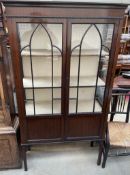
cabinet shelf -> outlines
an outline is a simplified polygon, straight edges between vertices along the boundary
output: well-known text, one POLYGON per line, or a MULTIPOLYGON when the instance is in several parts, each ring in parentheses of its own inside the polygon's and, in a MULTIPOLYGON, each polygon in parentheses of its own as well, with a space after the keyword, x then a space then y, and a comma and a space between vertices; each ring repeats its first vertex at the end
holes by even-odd
MULTIPOLYGON (((35 107, 36 115, 47 114, 52 114, 52 102, 50 101, 42 101, 38 102, 35 102, 35 107)), ((93 112, 93 99, 91 100, 79 100, 78 105, 78 113, 85 112, 93 112)), ((58 100, 53 100, 53 113, 57 114, 61 113, 61 100, 56 99, 58 100)), ((26 110, 26 114, 27 116, 32 115, 34 115, 34 111, 33 102, 29 101, 27 102, 26 103, 26 107, 25 105, 26 110)), ((75 113, 76 100, 74 99, 70 99, 69 112, 70 113, 75 113)), ((101 112, 101 107, 97 100, 95 103, 95 108, 96 112, 101 112)))
MULTIPOLYGON (((42 50, 43 49, 34 49, 31 51, 31 55, 37 57, 37 56, 40 57, 44 57, 42 56, 47 57, 51 57, 52 55, 52 51, 50 50, 45 49, 47 50, 44 49, 42 50)), ((21 54, 22 56, 26 57, 30 56, 30 51, 28 50, 23 50, 21 54)), ((61 57, 61 55, 60 51, 53 51, 53 56, 57 56, 61 57)))
MULTIPOLYGON (((79 86, 86 86, 90 87, 93 86, 91 87, 96 86, 96 77, 94 76, 85 76, 87 77, 84 76, 82 77, 80 77, 79 82, 79 86)), ((77 88, 77 77, 70 77, 70 87, 75 87, 76 86, 77 88)), ((105 86, 105 82, 100 78, 98 76, 98 85, 101 86, 105 86)))
MULTIPOLYGON (((51 59, 52 54, 52 51, 51 50, 47 50, 43 49, 44 50, 40 49, 34 49, 31 51, 31 55, 35 57, 33 58, 38 57, 43 57, 43 56, 48 58, 49 56, 51 59)), ((91 49, 85 50, 87 49, 82 49, 82 52, 81 50, 82 57, 87 56, 99 56, 100 54, 99 50, 95 49, 91 49)), ((30 51, 28 50, 23 50, 21 54, 23 58, 24 57, 29 57, 30 55, 30 51)), ((53 53, 53 57, 57 57, 61 58, 61 52, 59 50, 55 51, 54 49, 53 53)), ((77 49, 72 52, 72 57, 76 57, 79 56, 79 50, 77 49)), ((109 56, 109 53, 103 50, 101 55, 104 56, 109 56)))
MULTIPOLYGON (((51 78, 47 77, 36 77, 33 79, 34 83, 34 88, 47 88, 52 87, 52 83, 51 78)), ((95 86, 96 84, 96 80, 95 76, 89 76, 85 77, 80 77, 79 84, 79 86, 95 86)), ((29 77, 25 77, 27 78, 23 78, 23 85, 25 89, 28 89, 33 87, 32 84, 32 79, 29 77)), ((61 77, 53 77, 53 87, 60 88, 61 86, 61 77)), ((70 87, 77 87, 77 77, 75 76, 76 77, 72 76, 74 77, 70 77, 70 87)), ((103 80, 99 78, 98 79, 98 86, 105 86, 105 84, 103 80)))
MULTIPOLYGON (((100 51, 97 49, 89 49, 85 50, 87 49, 82 49, 81 52, 82 57, 85 56, 99 56, 100 55, 100 51)), ((75 49, 77 50, 75 50, 72 52, 72 56, 79 56, 79 50, 75 49)), ((102 51, 101 55, 104 56, 109 56, 109 53, 103 50, 102 51)))
MULTIPOLYGON (((34 81, 34 88, 43 88, 48 87, 46 88, 51 87, 52 87, 52 81, 50 76, 50 78, 48 77, 36 77, 33 79, 34 81)), ((33 87, 32 84, 32 79, 29 77, 27 78, 23 78, 23 84, 24 88, 28 89, 26 88, 32 88, 33 87)), ((58 87, 56 88, 61 87, 61 77, 53 77, 53 87, 58 87)))
MULTIPOLYGON (((80 113, 93 112, 93 99, 88 99, 90 100, 79 100, 78 103, 78 108, 77 112, 80 113)), ((76 100, 70 100, 69 103, 69 113, 75 113, 76 100)), ((95 101, 95 111, 97 112, 101 112, 101 106, 98 101, 95 101)))
MULTIPOLYGON (((42 101, 38 102, 35 102, 35 109, 36 115, 45 114, 52 114, 52 102, 50 101, 42 101)), ((28 103, 27 101, 25 107, 26 111, 26 115, 34 115, 34 106, 32 101, 28 101, 28 103)), ((55 113, 60 114, 61 112, 61 100, 53 100, 53 113, 57 114, 55 113)))

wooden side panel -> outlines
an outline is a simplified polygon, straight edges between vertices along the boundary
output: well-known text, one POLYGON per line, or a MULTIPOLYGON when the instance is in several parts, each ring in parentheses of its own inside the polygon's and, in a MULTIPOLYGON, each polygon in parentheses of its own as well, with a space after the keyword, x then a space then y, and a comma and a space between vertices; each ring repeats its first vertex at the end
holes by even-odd
POLYGON ((61 118, 56 118, 52 117, 48 118, 40 118, 36 117, 38 118, 28 118, 27 121, 27 130, 28 136, 27 140, 31 140, 46 139, 58 139, 59 137, 59 140, 62 136, 61 137, 62 131, 62 127, 61 118))
POLYGON ((97 116, 88 116, 80 117, 76 116, 78 117, 70 117, 67 119, 67 123, 66 134, 68 139, 80 138, 82 139, 86 137, 99 137, 100 126, 101 121, 101 117, 97 116))

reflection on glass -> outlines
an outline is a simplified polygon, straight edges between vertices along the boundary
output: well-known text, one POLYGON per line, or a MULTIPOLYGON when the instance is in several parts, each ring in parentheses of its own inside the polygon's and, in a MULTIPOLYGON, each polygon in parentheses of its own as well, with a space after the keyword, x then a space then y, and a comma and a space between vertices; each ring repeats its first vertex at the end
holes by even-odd
POLYGON ((108 66, 109 56, 109 51, 110 53, 113 31, 113 24, 72 24, 72 28, 71 49, 70 74, 70 82, 69 87, 70 85, 69 96, 69 113, 95 112, 101 112, 102 110, 103 101, 105 85, 106 78, 108 66), (71 99, 71 95, 75 92, 75 99, 71 99))
POLYGON ((25 92, 25 97, 26 105, 25 107, 26 111, 26 115, 35 115, 46 114, 61 113, 61 76, 62 76, 61 72, 62 66, 62 24, 45 24, 39 23, 41 24, 31 23, 18 23, 18 29, 20 41, 21 51, 21 55, 23 70, 23 84, 25 92))

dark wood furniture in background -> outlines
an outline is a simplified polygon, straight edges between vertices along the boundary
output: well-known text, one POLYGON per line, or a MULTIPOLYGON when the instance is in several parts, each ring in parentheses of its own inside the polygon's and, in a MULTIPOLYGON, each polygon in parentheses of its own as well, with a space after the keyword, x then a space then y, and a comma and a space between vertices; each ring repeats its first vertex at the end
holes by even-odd
MULTIPOLYGON (((129 14, 125 14, 124 17, 122 30, 122 34, 130 34, 130 14, 128 13, 129 14)), ((130 40, 121 40, 120 46, 120 50, 119 53, 122 54, 130 54, 130 40)))
POLYGON ((114 79, 113 86, 113 90, 115 90, 120 88, 127 89, 127 88, 130 89, 130 79, 128 78, 124 78, 124 77, 120 75, 120 76, 115 77, 114 79))
POLYGON ((106 132, 106 138, 104 144, 103 154, 103 158, 102 167, 105 168, 106 162, 108 156, 125 156, 130 155, 129 149, 130 147, 130 139, 129 135, 130 131, 129 117, 130 113, 130 79, 122 77, 121 75, 114 78, 112 94, 110 109, 110 122, 108 122, 108 126, 106 132), (113 121, 116 114, 123 118, 124 122, 122 122, 122 120, 113 121), (113 152, 110 153, 109 151, 112 146, 113 152))
MULTIPOLYGON (((119 98, 121 98, 121 96, 122 94, 124 98, 126 95, 126 94, 130 95, 128 94, 130 91, 130 79, 122 77, 123 76, 116 76, 114 80, 112 94, 115 94, 117 95, 113 95, 112 100, 111 98, 111 102, 113 100, 111 112, 111 116, 110 121, 114 121, 113 120, 115 113, 121 113, 119 112, 116 111, 117 108, 117 104, 118 105, 122 106, 119 108, 123 109, 123 105, 124 107, 125 103, 121 102, 121 99, 120 102, 120 104, 117 103, 119 103, 118 96, 119 93, 119 98)), ((126 114, 126 122, 130 121, 129 120, 130 104, 130 98, 129 101, 127 109, 125 113, 123 114, 126 114)), ((120 112, 122 113, 124 112, 120 112)))
POLYGON ((7 104, 9 108, 12 121, 13 121, 16 114, 15 108, 14 95, 14 88, 15 90, 14 81, 12 65, 10 49, 9 44, 8 38, 8 34, 7 23, 5 13, 5 8, 1 2, 0 6, 1 10, 0 21, 0 39, 1 45, 0 45, 2 61, 3 66, 1 68, 5 78, 4 79, 4 84, 5 88, 4 89, 6 97, 6 104, 7 104), (5 54, 2 54, 3 53, 5 54))
POLYGON ((122 31, 121 39, 120 44, 119 54, 116 67, 116 76, 120 74, 121 74, 122 71, 130 71, 130 14, 128 11, 127 14, 124 15, 124 17, 122 31))
POLYGON ((44 143, 55 142, 62 142, 84 140, 99 141, 99 148, 98 165, 101 161, 102 147, 105 136, 107 121, 107 117, 111 95, 112 85, 115 72, 115 68, 121 31, 123 21, 122 19, 126 5, 80 3, 41 2, 17 1, 3 1, 6 8, 6 12, 7 24, 9 32, 9 41, 11 49, 15 81, 18 106, 18 113, 20 122, 21 140, 21 144, 23 152, 25 170, 27 170, 26 153, 28 146, 44 143), (101 76, 102 68, 101 65, 105 59, 108 61, 106 80, 104 83, 101 76), (103 102, 100 104, 100 90, 103 90, 103 102))
MULTIPOLYGON (((8 39, 6 31, 4 24, 5 20, 3 19, 4 9, 4 8, 1 3, 0 6, 0 20, 1 18, 0 24, 1 28, 0 26, 0 169, 15 168, 20 168, 21 166, 21 160, 19 155, 19 151, 16 136, 16 131, 17 127, 16 126, 16 121, 15 124, 15 129, 11 121, 11 117, 10 114, 11 110, 10 106, 10 97, 8 93, 10 89, 8 88, 9 86, 9 78, 10 74, 7 74, 6 68, 7 64, 6 65, 8 59, 7 54, 7 47, 8 39)), ((10 94, 12 92, 11 90, 10 94)))
MULTIPOLYGON (((126 156, 130 155, 129 149, 130 147, 130 123, 127 122, 129 122, 130 108, 130 82, 129 84, 129 88, 128 90, 128 85, 126 81, 127 86, 124 86, 124 88, 127 87, 126 89, 120 88, 113 89, 113 91, 111 101, 111 108, 110 112, 111 114, 110 118, 110 122, 108 122, 108 125, 106 133, 106 138, 104 144, 104 148, 103 153, 104 151, 103 158, 102 167, 105 168, 106 162, 108 156, 126 156), (123 118, 123 120, 121 121, 113 121, 115 114, 121 115, 119 116, 123 118), (113 151, 109 152, 109 151, 111 147, 113 151)), ((122 85, 124 85, 123 82, 122 85)))

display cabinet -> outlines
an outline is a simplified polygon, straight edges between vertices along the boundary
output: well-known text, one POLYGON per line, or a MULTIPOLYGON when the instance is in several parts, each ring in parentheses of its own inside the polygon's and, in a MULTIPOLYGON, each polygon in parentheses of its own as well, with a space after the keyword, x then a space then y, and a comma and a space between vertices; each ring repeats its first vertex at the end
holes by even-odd
POLYGON ((20 125, 21 137, 21 144, 23 149, 23 153, 25 168, 27 171, 26 156, 26 148, 31 145, 52 142, 59 142, 83 140, 97 140, 100 144, 98 162, 100 165, 102 145, 104 138, 107 121, 107 117, 112 86, 113 79, 114 75, 119 43, 122 24, 122 19, 126 6, 121 4, 100 4, 65 2, 53 2, 5 1, 4 4, 6 8, 7 25, 9 30, 9 38, 12 54, 12 58, 14 73, 20 125))

